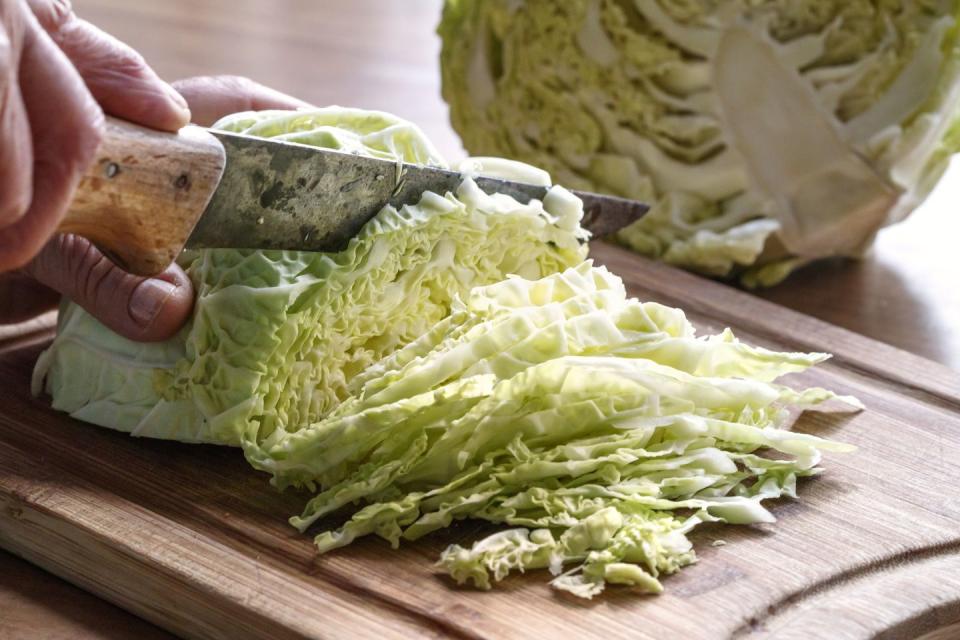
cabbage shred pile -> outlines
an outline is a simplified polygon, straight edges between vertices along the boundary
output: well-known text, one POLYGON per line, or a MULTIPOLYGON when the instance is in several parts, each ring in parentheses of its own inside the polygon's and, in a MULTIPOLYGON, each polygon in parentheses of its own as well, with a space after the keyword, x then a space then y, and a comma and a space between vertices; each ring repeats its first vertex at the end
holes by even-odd
POLYGON ((657 578, 695 560, 686 533, 702 522, 754 523, 775 521, 761 501, 795 494, 797 478, 817 474, 821 450, 850 451, 847 446, 785 429, 789 407, 810 407, 834 396, 819 388, 797 392, 770 382, 780 375, 803 370, 827 358, 822 354, 776 353, 743 345, 730 332, 699 339, 680 310, 627 298, 621 279, 589 263, 533 282, 516 277, 474 290, 433 330, 351 380, 353 395, 322 421, 295 432, 244 443, 249 462, 274 474, 274 484, 322 488, 292 523, 302 530, 361 499, 366 504, 338 529, 320 533, 315 541, 322 552, 346 545, 362 535, 377 534, 397 546, 401 539, 414 540, 466 517, 515 526, 465 548, 455 545, 445 551, 439 564, 456 579, 487 587, 513 570, 550 567, 555 587, 588 598, 600 592, 606 583, 628 584, 653 593, 662 590, 657 578))
POLYGON ((612 193, 653 203, 651 213, 619 235, 621 241, 638 252, 710 275, 739 277, 748 285, 771 285, 808 260, 831 255, 860 256, 881 226, 902 220, 924 200, 960 145, 960 40, 957 22, 960 2, 947 0, 446 0, 441 26, 443 94, 450 106, 452 122, 470 153, 502 155, 544 167, 564 186, 612 193))
MULTIPOLYGON (((701 522, 753 523, 774 521, 762 501, 796 494, 797 478, 818 474, 821 451, 849 451, 847 446, 787 429, 791 411, 813 407, 835 396, 824 389, 791 390, 774 380, 820 363, 825 354, 777 353, 739 343, 730 332, 699 338, 680 310, 628 298, 621 279, 587 261, 582 203, 563 187, 552 186, 544 200, 522 204, 503 194, 488 195, 467 177, 454 194, 425 193, 417 204, 382 210, 343 251, 335 254, 239 250, 187 251, 180 260, 198 291, 192 320, 177 336, 163 343, 139 344, 115 335, 81 308, 66 302, 60 317, 57 337, 36 363, 35 389, 50 392, 54 407, 86 421, 142 436, 240 446, 253 467, 271 474, 276 487, 303 486, 315 494, 291 524, 316 531, 316 546, 323 553, 373 533, 397 545, 471 517, 508 527, 473 544, 451 545, 438 562, 457 581, 488 587, 512 571, 546 568, 557 588, 590 598, 609 584, 626 584, 648 593, 661 590, 659 579, 696 559, 687 534, 701 522), (331 530, 329 517, 347 514, 346 522, 331 530)), ((443 161, 417 128, 388 114, 333 107, 316 110, 235 114, 216 125, 233 131, 442 166, 443 161)), ((547 181, 548 176, 530 167, 483 157, 464 166, 509 177, 547 181)))

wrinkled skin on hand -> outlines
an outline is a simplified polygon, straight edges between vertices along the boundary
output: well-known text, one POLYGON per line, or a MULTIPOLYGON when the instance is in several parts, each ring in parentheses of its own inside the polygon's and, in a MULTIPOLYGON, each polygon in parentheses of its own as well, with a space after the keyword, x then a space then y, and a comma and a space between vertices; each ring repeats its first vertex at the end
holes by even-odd
POLYGON ((83 237, 55 234, 56 227, 65 214, 81 176, 93 158, 103 134, 104 113, 159 130, 175 131, 191 121, 206 126, 225 114, 246 109, 297 108, 304 103, 240 77, 204 77, 188 79, 171 86, 159 78, 136 51, 75 15, 67 0, 0 0, 0 324, 22 321, 53 307, 61 294, 77 302, 113 330, 129 338, 148 341, 165 339, 181 328, 192 308, 193 290, 190 281, 176 264, 155 278, 139 278, 120 269, 83 237))

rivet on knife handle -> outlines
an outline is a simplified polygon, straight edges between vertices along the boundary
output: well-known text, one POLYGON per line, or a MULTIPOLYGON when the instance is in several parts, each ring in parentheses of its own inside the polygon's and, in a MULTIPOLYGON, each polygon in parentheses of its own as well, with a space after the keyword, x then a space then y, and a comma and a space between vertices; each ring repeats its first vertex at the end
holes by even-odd
POLYGON ((123 268, 140 275, 154 275, 163 271, 180 253, 197 221, 203 213, 222 176, 225 163, 224 149, 216 137, 200 127, 188 126, 176 133, 159 132, 108 117, 104 136, 94 161, 83 176, 68 213, 58 228, 59 233, 74 233, 88 238, 123 268))

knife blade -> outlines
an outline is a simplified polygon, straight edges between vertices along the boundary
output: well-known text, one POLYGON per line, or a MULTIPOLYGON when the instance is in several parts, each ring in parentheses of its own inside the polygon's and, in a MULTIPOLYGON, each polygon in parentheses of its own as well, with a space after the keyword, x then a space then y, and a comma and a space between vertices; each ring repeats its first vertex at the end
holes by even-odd
MULTIPOLYGON (((258 138, 191 126, 175 134, 155 132, 108 117, 106 134, 93 165, 84 175, 67 215, 57 230, 87 236, 121 266, 145 276, 161 272, 185 248, 231 248, 336 251, 343 249, 365 224, 388 204, 397 208, 417 202, 424 192, 454 193, 467 176, 452 170, 369 157, 285 141, 258 138)), ((583 226, 596 237, 610 234, 639 219, 649 209, 645 204, 617 197, 574 191, 584 204, 583 226)), ((545 198, 550 187, 484 177, 473 177, 479 188, 488 194, 505 193, 524 203, 545 198)))
MULTIPOLYGON (((457 172, 429 166, 398 162, 298 144, 245 136, 219 131, 210 131, 220 140, 226 152, 226 166, 220 184, 186 244, 192 248, 247 248, 316 251, 338 251, 344 249, 365 224, 387 205, 398 208, 418 201, 423 193, 429 191, 441 194, 455 192, 466 176, 457 172)), ((584 201, 584 226, 595 236, 607 235, 640 218, 647 210, 646 205, 635 201, 583 192, 573 192, 584 201)), ((484 177, 473 177, 480 189, 489 194, 500 193, 512 196, 523 204, 546 197, 549 187, 484 177)))

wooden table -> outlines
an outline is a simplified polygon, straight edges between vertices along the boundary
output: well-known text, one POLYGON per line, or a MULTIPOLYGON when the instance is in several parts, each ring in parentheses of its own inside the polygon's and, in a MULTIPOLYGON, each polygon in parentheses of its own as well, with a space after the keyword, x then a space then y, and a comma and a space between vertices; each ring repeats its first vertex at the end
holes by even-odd
MULTIPOLYGON (((445 106, 440 98, 436 62, 439 45, 433 33, 441 0, 208 0, 199 3, 191 0, 74 0, 78 13, 138 48, 164 78, 173 79, 197 74, 232 73, 249 76, 317 104, 338 104, 387 110, 419 123, 447 157, 455 160, 464 153, 448 124, 445 106)), ((881 232, 874 254, 861 263, 834 261, 810 267, 760 296, 960 369, 960 335, 955 326, 960 316, 959 272, 952 242, 960 233, 960 216, 954 204, 960 194, 960 166, 955 166, 926 206, 905 223, 881 232)), ((4 552, 0 552, 0 638, 166 638, 168 634, 4 552)))

